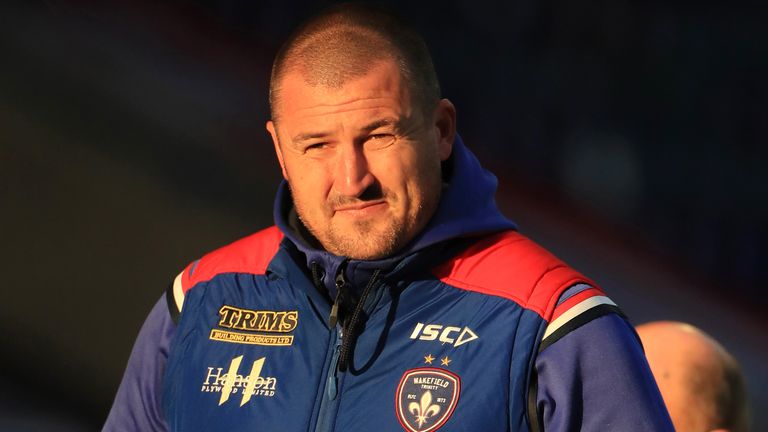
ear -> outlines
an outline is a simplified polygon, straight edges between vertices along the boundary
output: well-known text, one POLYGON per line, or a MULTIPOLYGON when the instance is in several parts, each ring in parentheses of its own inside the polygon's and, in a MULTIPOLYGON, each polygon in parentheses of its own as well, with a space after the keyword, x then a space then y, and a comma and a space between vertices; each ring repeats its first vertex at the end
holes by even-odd
POLYGON ((438 141, 438 152, 441 161, 447 160, 452 151, 452 147, 456 134, 456 111, 454 105, 447 99, 441 99, 436 106, 433 117, 433 122, 438 141))
POLYGON ((270 119, 266 124, 266 128, 270 135, 272 139, 276 154, 284 177, 287 181, 288 178, 279 141, 275 123, 270 119))

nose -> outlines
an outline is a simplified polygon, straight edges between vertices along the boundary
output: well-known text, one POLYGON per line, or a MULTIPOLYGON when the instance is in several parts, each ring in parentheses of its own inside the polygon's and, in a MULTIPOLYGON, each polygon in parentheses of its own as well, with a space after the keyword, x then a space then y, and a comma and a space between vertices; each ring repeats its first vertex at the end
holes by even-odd
POLYGON ((351 197, 359 197, 374 183, 375 179, 369 168, 368 161, 361 146, 351 143, 342 147, 339 156, 335 185, 337 192, 344 196, 351 197))

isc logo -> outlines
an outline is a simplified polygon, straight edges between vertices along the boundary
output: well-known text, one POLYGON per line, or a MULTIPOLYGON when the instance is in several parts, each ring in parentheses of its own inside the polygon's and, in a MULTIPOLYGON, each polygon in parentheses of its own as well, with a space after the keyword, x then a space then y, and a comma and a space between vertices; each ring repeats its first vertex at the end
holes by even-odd
POLYGON ((409 338, 413 340, 417 339, 429 341, 434 340, 438 340, 444 344, 447 343, 457 347, 479 338, 472 330, 467 327, 462 328, 453 326, 445 326, 437 324, 430 324, 418 323, 409 338))

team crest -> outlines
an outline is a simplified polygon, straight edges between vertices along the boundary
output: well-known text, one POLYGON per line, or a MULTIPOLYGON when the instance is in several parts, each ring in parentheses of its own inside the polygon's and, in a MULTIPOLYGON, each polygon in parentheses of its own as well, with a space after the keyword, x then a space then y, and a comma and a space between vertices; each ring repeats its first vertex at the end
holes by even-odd
POLYGON ((402 426, 409 432, 428 432, 438 430, 451 416, 459 399, 460 389, 460 380, 458 376, 448 371, 437 368, 419 368, 406 371, 399 384, 396 393, 396 409, 398 418, 402 426))

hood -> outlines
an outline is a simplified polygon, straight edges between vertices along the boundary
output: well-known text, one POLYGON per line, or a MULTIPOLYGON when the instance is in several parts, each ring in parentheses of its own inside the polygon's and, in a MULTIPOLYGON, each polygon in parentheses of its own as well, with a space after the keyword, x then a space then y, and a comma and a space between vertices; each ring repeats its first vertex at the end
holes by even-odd
POLYGON ((399 271, 409 259, 432 246, 449 240, 516 228, 514 224, 499 212, 494 199, 497 183, 496 177, 482 167, 477 159, 463 143, 457 134, 450 158, 443 163, 444 180, 447 184, 443 190, 438 208, 422 232, 394 256, 378 260, 354 260, 312 247, 303 237, 296 214, 287 182, 283 180, 278 189, 274 210, 275 223, 285 236, 305 257, 308 269, 315 263, 321 267, 322 281, 332 299, 335 295, 335 276, 344 265, 346 279, 358 288, 364 286, 375 269, 381 269, 385 273, 397 267, 399 271))

